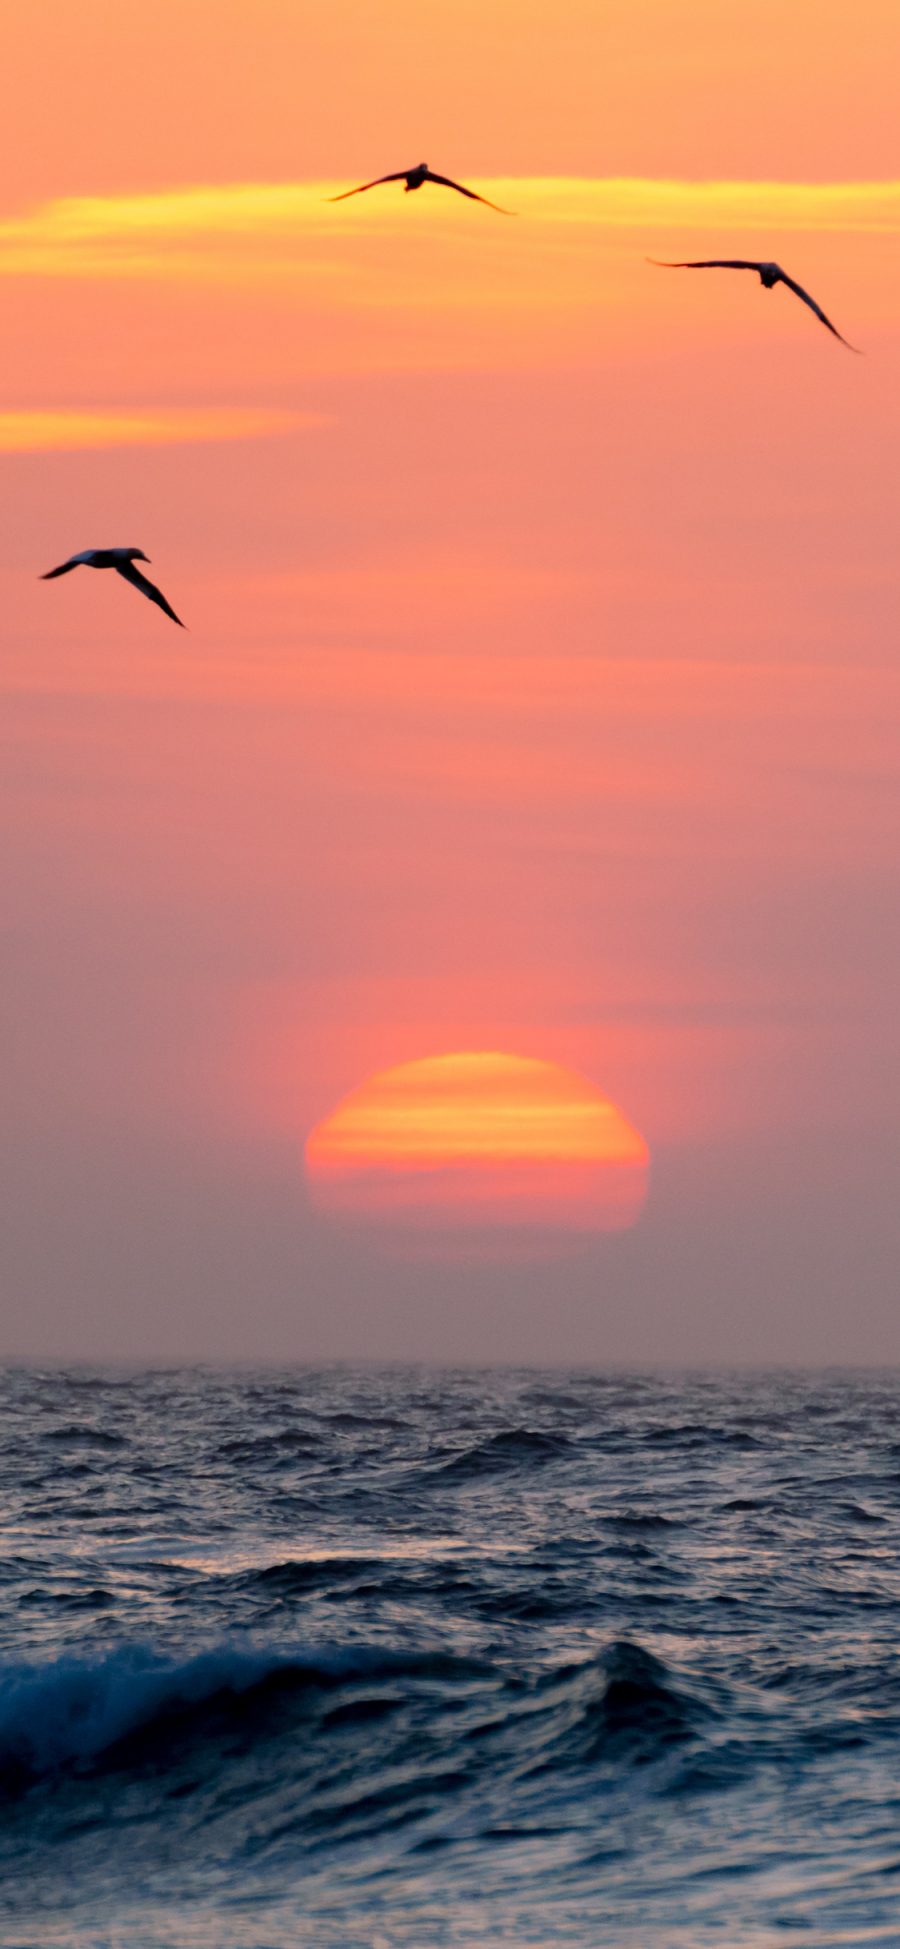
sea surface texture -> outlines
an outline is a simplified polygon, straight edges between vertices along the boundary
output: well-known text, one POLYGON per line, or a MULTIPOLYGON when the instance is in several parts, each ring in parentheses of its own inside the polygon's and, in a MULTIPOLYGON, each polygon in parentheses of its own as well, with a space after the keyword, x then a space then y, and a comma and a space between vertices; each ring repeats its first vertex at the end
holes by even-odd
POLYGON ((739 1949, 740 1945, 900 1944, 900 1376, 665 1377, 549 1373, 307 1370, 255 1374, 14 1372, 2 1376, 3 1590, 0 1683, 0 1942, 7 1945, 193 1949, 438 1949, 438 1945, 579 1945, 579 1949, 739 1949))

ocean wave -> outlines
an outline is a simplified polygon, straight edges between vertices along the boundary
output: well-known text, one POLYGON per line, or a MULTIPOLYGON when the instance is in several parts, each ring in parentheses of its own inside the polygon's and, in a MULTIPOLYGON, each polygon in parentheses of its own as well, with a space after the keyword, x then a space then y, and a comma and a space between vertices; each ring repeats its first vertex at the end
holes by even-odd
POLYGON ((724 1427, 712 1424, 685 1421, 651 1426, 643 1431, 640 1438, 642 1445, 655 1448, 693 1449, 711 1446, 734 1450, 758 1450, 765 1446, 759 1437, 742 1427, 724 1427))
POLYGON ((656 1511, 627 1510, 604 1517, 604 1521, 607 1526, 626 1532, 638 1532, 679 1528, 683 1526, 679 1520, 656 1511))
POLYGON ((228 1462, 252 1463, 268 1463, 289 1461, 296 1457, 316 1456, 321 1453, 322 1441, 320 1436, 305 1430, 287 1427, 258 1435, 231 1439, 221 1444, 216 1452, 216 1459, 228 1462))
POLYGON ((44 1443, 68 1446, 82 1444, 107 1451, 123 1449, 129 1446, 127 1438, 113 1431, 82 1424, 72 1424, 61 1428, 55 1428, 39 1432, 39 1439, 44 1443))
POLYGON ((257 1740, 294 1736, 300 1718, 323 1734, 341 1724, 376 1723, 403 1705, 423 1708, 430 1722, 446 1708, 448 1744, 459 1735, 459 1712, 465 1706, 474 1713, 475 1733, 499 1736, 506 1765, 518 1750, 522 1766, 567 1767, 626 1757, 652 1758, 691 1738, 716 1716, 715 1707, 641 1645, 616 1641, 598 1656, 544 1675, 537 1685, 523 1687, 513 1674, 460 1655, 369 1647, 322 1648, 221 1645, 180 1661, 143 1646, 125 1646, 97 1661, 71 1655, 43 1665, 0 1667, 0 1778, 11 1792, 38 1776, 111 1764, 128 1768, 152 1757, 156 1773, 185 1753, 240 1734, 240 1752, 247 1754, 257 1740))
POLYGON ((242 1589, 285 1599, 305 1596, 310 1593, 346 1584, 355 1584, 374 1575, 381 1577, 384 1570, 384 1560, 376 1556, 345 1555, 309 1559, 287 1559, 243 1572, 233 1581, 242 1589))
POLYGON ((100 1660, 68 1655, 44 1664, 0 1665, 0 1778, 13 1787, 25 1777, 49 1773, 76 1762, 93 1761, 130 1739, 159 1727, 168 1730, 176 1719, 182 1730, 190 1729, 191 1714, 217 1700, 229 1704, 253 1697, 270 1707, 307 1689, 322 1692, 359 1678, 443 1682, 468 1679, 483 1669, 468 1659, 439 1653, 396 1653, 386 1649, 359 1647, 325 1650, 222 1645, 183 1659, 169 1658, 147 1646, 124 1646, 100 1660))
POLYGON ((804 1926, 818 1944, 848 1931, 892 1944, 897 1936, 890 1814, 900 1747, 897 1546, 900 1510, 900 1379, 747 1378, 637 1380, 540 1373, 296 1372, 136 1375, 126 1383, 10 1372, 0 1386, 6 1405, 0 1631, 0 1941, 95 1949, 98 1942, 204 1943, 206 1949, 342 1949, 383 1936, 387 1945, 529 1940, 606 1943, 771 1941, 804 1926))
POLYGON ((553 1712, 546 1761, 554 1766, 594 1766, 601 1762, 646 1762, 665 1758, 673 1748, 700 1737, 720 1716, 717 1704, 675 1673, 659 1658, 635 1642, 618 1639, 596 1659, 569 1669, 561 1686, 552 1687, 553 1712))
POLYGON ((441 1463, 438 1472, 443 1479, 464 1480, 489 1475, 509 1469, 549 1462, 570 1453, 573 1444, 566 1436, 521 1428, 501 1431, 441 1463))
POLYGON ((0 1875, 26 1845, 43 1873, 64 1875, 72 1836, 92 1828, 92 1855, 118 1874, 118 1853, 144 1848, 150 1861, 178 1862, 189 1877, 212 1857, 259 1876, 315 1872, 324 1849, 360 1848, 381 1863, 386 1842, 410 1856, 455 1832, 527 1833, 540 1821, 581 1827, 585 1807, 610 1816, 643 1803, 680 1802, 745 1785, 759 1769, 786 1766, 789 1778, 830 1754, 858 1750, 866 1737, 855 1695, 836 1719, 833 1700, 810 1700, 801 1722, 721 1679, 687 1671, 633 1639, 620 1637, 590 1657, 536 1672, 453 1654, 373 1647, 317 1648, 227 1643, 182 1660, 132 1645, 95 1662, 68 1657, 37 1668, 0 1668, 0 1780, 5 1803, 0 1835, 0 1875))

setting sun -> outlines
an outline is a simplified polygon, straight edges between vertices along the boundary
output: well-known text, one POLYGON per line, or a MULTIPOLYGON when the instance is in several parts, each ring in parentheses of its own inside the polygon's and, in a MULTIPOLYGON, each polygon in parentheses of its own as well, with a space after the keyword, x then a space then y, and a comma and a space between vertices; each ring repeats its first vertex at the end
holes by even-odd
POLYGON ((316 1204, 325 1211, 397 1222, 525 1226, 556 1229, 619 1230, 633 1224, 644 1201, 649 1154, 644 1140, 618 1109, 587 1081, 558 1064, 496 1052, 459 1052, 403 1064, 369 1078, 312 1131, 306 1146, 307 1169, 316 1204))

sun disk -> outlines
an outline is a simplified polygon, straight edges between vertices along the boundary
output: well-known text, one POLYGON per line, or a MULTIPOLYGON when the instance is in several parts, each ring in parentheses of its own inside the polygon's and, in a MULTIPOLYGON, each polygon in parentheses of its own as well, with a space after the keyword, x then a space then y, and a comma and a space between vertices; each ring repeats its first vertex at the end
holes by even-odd
POLYGON ((495 1052, 461 1052, 423 1059, 380 1072, 351 1093, 312 1132, 306 1144, 306 1167, 315 1205, 328 1213, 418 1227, 505 1226, 582 1231, 623 1229, 635 1222, 645 1198, 649 1154, 645 1141, 614 1104, 575 1072, 555 1063, 495 1052))

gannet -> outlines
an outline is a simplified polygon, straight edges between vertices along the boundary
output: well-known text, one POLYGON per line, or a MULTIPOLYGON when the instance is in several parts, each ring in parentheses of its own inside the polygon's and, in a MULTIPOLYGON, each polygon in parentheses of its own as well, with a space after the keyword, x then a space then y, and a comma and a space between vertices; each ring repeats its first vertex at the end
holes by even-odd
POLYGON ((811 296, 775 262, 744 260, 704 260, 671 263, 667 261, 648 259, 651 264, 666 268, 721 268, 756 271, 764 288, 768 290, 782 282, 809 307, 830 332, 852 351, 858 352, 859 348, 853 347, 834 326, 824 312, 811 296))
POLYGON ((514 214, 452 179, 433 172, 425 162, 410 169, 398 171, 366 183, 326 200, 339 201, 386 183, 404 181, 406 193, 420 189, 425 182, 446 186, 470 199, 479 201, 502 214, 514 214))
POLYGON ((185 627, 160 590, 135 567, 136 561, 150 561, 141 549, 119 547, 117 548, 87 550, 74 555, 62 564, 43 575, 40 579, 53 579, 68 573, 81 564, 96 569, 113 569, 145 596, 160 607, 166 615, 181 627, 185 627))

